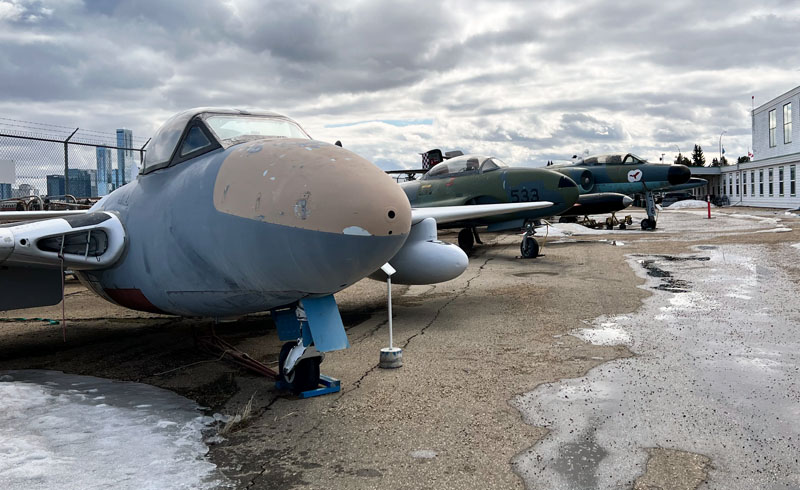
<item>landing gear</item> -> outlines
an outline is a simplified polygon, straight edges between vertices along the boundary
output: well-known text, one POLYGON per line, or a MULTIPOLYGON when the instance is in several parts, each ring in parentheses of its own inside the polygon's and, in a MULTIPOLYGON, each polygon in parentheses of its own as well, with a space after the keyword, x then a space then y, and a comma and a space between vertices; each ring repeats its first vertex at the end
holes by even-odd
POLYGON ((645 199, 646 209, 648 217, 641 221, 641 229, 646 230, 650 229, 652 230, 656 229, 657 217, 657 212, 655 204, 655 200, 652 192, 648 190, 645 193, 645 199))
POLYGON ((520 245, 520 251, 523 258, 536 258, 539 254, 539 245, 534 236, 535 230, 533 223, 526 223, 526 230, 520 245))
POLYGON ((458 244, 461 249, 465 252, 469 253, 473 248, 475 242, 474 237, 477 234, 472 232, 475 229, 465 228, 459 231, 458 238, 458 244))
POLYGON ((474 237, 475 243, 479 244, 483 244, 477 231, 477 228, 473 227, 471 230, 474 237))
POLYGON ((279 357, 279 379, 284 382, 289 389, 295 393, 299 393, 315 389, 320 385, 320 365, 322 358, 319 356, 300 358, 290 370, 286 370, 287 362, 293 349, 302 346, 302 342, 286 342, 282 347, 279 357))
POLYGON ((349 344, 335 300, 331 294, 323 297, 305 298, 295 303, 270 310, 271 316, 276 326, 280 340, 287 342, 282 346, 279 356, 276 388, 280 390, 291 390, 301 398, 306 398, 340 391, 339 381, 329 377, 320 375, 320 365, 326 352, 348 348, 349 344))

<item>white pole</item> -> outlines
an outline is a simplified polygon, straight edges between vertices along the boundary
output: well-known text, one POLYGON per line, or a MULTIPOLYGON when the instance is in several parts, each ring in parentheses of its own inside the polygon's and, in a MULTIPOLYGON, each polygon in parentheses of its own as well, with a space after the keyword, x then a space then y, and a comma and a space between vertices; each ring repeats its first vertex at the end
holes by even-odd
POLYGON ((389 331, 390 349, 394 348, 393 347, 393 337, 392 314, 392 302, 391 281, 391 277, 389 276, 387 277, 388 293, 388 311, 389 331))

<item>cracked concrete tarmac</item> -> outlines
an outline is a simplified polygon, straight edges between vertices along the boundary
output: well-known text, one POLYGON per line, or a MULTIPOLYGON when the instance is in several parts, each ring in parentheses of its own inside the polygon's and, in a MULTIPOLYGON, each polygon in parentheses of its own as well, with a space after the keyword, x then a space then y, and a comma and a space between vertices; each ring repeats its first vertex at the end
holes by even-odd
MULTIPOLYGON (((567 334, 599 318, 635 312, 651 293, 636 287, 644 283, 626 263, 627 254, 677 254, 690 252, 692 246, 750 242, 773 248, 800 241, 800 232, 755 233, 785 224, 793 228, 798 219, 764 210, 726 209, 708 224, 696 213, 664 212, 655 233, 627 233, 623 231, 547 240, 542 257, 534 260, 517 259, 519 236, 483 234, 486 244, 475 249, 466 273, 454 281, 434 286, 394 287, 394 343, 404 347, 404 366, 396 370, 377 369, 380 348, 388 343, 384 284, 365 280, 337 295, 352 348, 327 355, 321 371, 343 381, 341 393, 304 401, 274 390, 272 384, 193 348, 192 333, 209 328, 210 322, 148 315, 120 309, 93 297, 76 284, 69 284, 67 342, 62 344, 60 328, 32 321, 4 322, 0 331, 0 369, 38 368, 145 382, 173 390, 218 411, 235 414, 253 397, 254 415, 225 436, 227 441, 212 446, 209 456, 237 488, 484 488, 521 488, 525 482, 512 470, 512 458, 534 446, 548 434, 547 429, 526 424, 510 400, 544 383, 581 376, 604 362, 634 355, 625 345, 593 345, 567 334), (760 216, 757 220, 730 214, 760 216)), ((703 456, 657 448, 646 448, 650 460, 635 484, 637 488, 697 488, 715 462, 703 456)), ((218 333, 231 343, 266 363, 275 362, 280 347, 268 316, 256 315, 216 327, 218 333)), ((5 317, 60 318, 60 307, 6 313, 5 317)), ((796 285, 799 268, 787 272, 796 285)), ((443 233, 442 238, 453 242, 456 235, 443 233)))

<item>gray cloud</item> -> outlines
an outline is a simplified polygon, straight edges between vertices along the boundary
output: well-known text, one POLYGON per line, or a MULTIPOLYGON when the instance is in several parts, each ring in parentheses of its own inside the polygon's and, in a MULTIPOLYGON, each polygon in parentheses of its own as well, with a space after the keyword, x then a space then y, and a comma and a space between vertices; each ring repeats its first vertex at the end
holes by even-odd
POLYGON ((109 130, 122 126, 133 127, 137 135, 149 135, 170 113, 192 106, 222 105, 276 110, 298 118, 316 137, 347 140, 351 148, 385 165, 417 165, 417 152, 436 146, 494 153, 512 163, 538 163, 586 150, 627 149, 651 158, 678 145, 685 152, 695 143, 714 147, 723 129, 730 154, 745 154, 750 144, 750 95, 761 103, 797 85, 800 9, 790 2, 711 1, 699 6, 694 3, 558 1, 542 5, 515 1, 463 4, 452 1, 395 2, 352 0, 337 2, 236 0, 225 3, 214 1, 0 0, 0 86, 4 87, 0 116, 109 130), (435 119, 433 127, 392 128, 379 123, 327 129, 326 125, 380 119, 435 119))

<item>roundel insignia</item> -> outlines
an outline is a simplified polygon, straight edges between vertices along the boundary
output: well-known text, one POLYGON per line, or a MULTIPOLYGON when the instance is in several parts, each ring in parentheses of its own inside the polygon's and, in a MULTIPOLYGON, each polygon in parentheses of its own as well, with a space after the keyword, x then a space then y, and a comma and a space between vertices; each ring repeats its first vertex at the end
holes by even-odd
POLYGON ((632 182, 637 182, 641 181, 642 177, 642 171, 639 169, 633 169, 635 170, 630 170, 627 175, 628 181, 634 183, 632 182))

